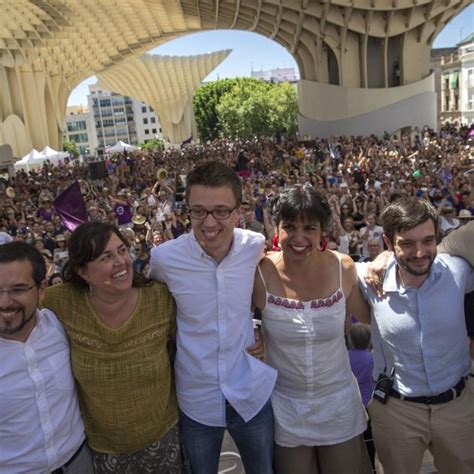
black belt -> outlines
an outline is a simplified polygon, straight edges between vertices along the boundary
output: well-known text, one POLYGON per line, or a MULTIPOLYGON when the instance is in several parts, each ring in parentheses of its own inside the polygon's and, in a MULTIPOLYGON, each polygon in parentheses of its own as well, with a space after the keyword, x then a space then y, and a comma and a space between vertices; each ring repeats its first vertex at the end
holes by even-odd
POLYGON ((60 467, 52 471, 51 470, 51 474, 61 474, 63 473, 63 469, 66 468, 72 464, 72 463, 77 457, 80 453, 85 444, 85 439, 82 444, 80 446, 68 461, 60 467))
POLYGON ((442 404, 447 403, 460 396, 464 388, 467 377, 462 377, 459 381, 455 386, 445 392, 436 395, 430 396, 421 396, 415 397, 405 396, 393 389, 390 390, 390 395, 401 400, 406 401, 417 403, 421 403, 431 405, 442 404))

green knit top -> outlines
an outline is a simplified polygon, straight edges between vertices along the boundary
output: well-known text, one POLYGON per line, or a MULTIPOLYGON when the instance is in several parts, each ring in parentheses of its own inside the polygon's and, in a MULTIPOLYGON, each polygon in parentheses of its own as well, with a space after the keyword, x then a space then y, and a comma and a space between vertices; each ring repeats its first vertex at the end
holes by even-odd
POLYGON ((155 283, 151 286, 139 288, 138 304, 130 318, 118 329, 109 328, 98 318, 87 296, 87 289, 77 288, 69 284, 55 286, 47 289, 43 305, 53 311, 63 324, 70 340, 72 369, 76 382, 80 406, 89 445, 96 451, 106 453, 131 453, 139 451, 157 441, 177 423, 178 417, 174 383, 167 345, 170 335, 174 336, 176 330, 175 321, 176 310, 174 300, 164 284, 155 283))

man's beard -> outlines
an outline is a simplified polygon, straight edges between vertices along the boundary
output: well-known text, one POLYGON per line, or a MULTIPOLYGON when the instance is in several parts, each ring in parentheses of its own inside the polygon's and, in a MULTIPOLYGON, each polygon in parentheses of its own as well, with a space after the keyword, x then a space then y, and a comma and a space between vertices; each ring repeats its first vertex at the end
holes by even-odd
POLYGON ((11 324, 5 324, 5 327, 0 327, 0 336, 11 336, 16 334, 20 332, 31 320, 36 312, 36 308, 27 318, 24 307, 18 308, 0 308, 0 311, 21 310, 22 314, 22 317, 19 324, 15 325, 11 324))
POLYGON ((402 268, 408 273, 413 276, 422 276, 428 274, 434 261, 436 257, 436 253, 434 254, 427 254, 422 260, 427 260, 427 265, 425 268, 421 268, 413 267, 410 263, 414 261, 420 260, 420 259, 413 257, 407 259, 403 258, 396 257, 398 265, 402 268))

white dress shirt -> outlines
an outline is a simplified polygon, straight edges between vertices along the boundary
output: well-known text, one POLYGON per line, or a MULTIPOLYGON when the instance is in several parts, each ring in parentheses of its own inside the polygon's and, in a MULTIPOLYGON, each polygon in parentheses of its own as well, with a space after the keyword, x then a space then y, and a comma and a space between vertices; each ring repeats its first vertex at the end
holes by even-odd
POLYGON ((177 352, 175 366, 177 393, 180 409, 189 417, 200 423, 210 426, 226 426, 225 398, 246 422, 260 411, 271 395, 277 374, 275 370, 247 353, 245 348, 255 343, 251 313, 251 297, 256 266, 263 254, 264 239, 262 235, 247 230, 235 229, 232 247, 227 255, 219 264, 202 250, 193 233, 187 234, 152 249, 150 277, 167 284, 177 303, 177 352))
POLYGON ((60 467, 69 460, 82 444, 85 438, 84 427, 80 413, 70 364, 68 340, 62 327, 53 313, 46 309, 37 312, 37 322, 25 343, 0 337, 0 472, 9 474, 20 473, 36 474, 48 472, 60 467))

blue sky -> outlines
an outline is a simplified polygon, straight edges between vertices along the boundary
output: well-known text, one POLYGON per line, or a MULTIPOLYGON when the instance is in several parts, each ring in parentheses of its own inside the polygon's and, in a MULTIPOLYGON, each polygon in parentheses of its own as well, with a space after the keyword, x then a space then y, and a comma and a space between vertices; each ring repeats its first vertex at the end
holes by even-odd
MULTIPOLYGON (((191 34, 169 42, 162 46, 152 49, 149 53, 165 55, 190 55, 206 53, 223 49, 232 49, 230 56, 205 79, 214 80, 220 78, 242 76, 249 76, 252 70, 263 70, 288 67, 293 67, 298 71, 295 61, 287 51, 277 43, 263 36, 251 32, 222 30, 191 34)), ((454 45, 474 31, 474 5, 471 5, 448 23, 435 40, 434 47, 449 47, 454 45)), ((80 84, 71 94, 68 101, 68 105, 87 104, 88 85, 96 82, 96 77, 92 76, 80 84)))

